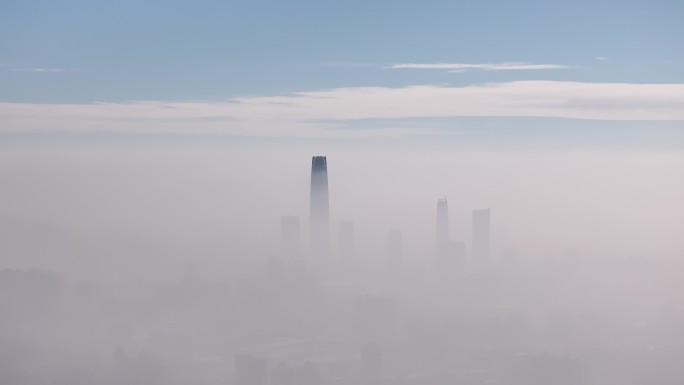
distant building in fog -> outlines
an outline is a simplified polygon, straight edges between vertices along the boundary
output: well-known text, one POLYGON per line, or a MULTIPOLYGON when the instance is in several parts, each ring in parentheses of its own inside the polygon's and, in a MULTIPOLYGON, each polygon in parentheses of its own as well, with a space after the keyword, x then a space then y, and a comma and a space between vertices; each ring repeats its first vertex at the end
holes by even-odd
POLYGON ((448 255, 449 249, 449 229, 448 208, 448 204, 446 198, 438 199, 436 213, 436 228, 435 249, 437 258, 440 259, 444 258, 448 255))
POLYGON ((403 253, 402 235, 400 231, 396 229, 394 229, 389 232, 388 237, 388 257, 390 264, 397 265, 401 265, 403 257, 402 253, 403 253))
POLYGON ((487 263, 489 259, 490 255, 490 209, 484 209, 482 210, 475 210, 472 214, 472 252, 473 262, 477 264, 480 263, 487 263))
POLYGON ((283 216, 281 219, 281 252, 284 257, 289 258, 297 258, 300 254, 300 218, 296 216, 283 216))
POLYGON ((343 257, 352 257, 354 254, 355 244, 354 237, 354 221, 340 221, 339 228, 339 245, 340 255, 343 257))
POLYGON ((327 254, 329 251, 330 236, 329 231, 329 202, 328 185, 327 160, 325 156, 313 156, 312 161, 310 195, 310 216, 309 221, 311 254, 327 254))
POLYGON ((268 385, 268 364, 265 358, 257 358, 250 355, 238 355, 235 360, 235 365, 236 385, 268 385))

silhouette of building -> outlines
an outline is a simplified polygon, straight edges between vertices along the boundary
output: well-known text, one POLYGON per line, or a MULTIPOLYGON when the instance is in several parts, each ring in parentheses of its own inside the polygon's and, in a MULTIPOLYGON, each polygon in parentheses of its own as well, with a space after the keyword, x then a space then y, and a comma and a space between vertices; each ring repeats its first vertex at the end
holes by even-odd
POLYGON ((355 248, 354 243, 354 221, 341 221, 339 225, 339 245, 340 255, 343 257, 353 257, 355 248))
POLYGON ((490 209, 485 209, 481 210, 475 210, 472 214, 472 255, 473 259, 476 264, 484 264, 488 262, 490 255, 490 209))
POLYGON ((401 265, 403 258, 402 252, 403 253, 402 235, 400 231, 396 229, 394 229, 389 232, 388 237, 388 257, 390 264, 395 265, 401 265))
POLYGON ((265 358, 257 358, 250 355, 240 355, 236 357, 235 362, 236 385, 268 385, 268 364, 265 358))
POLYGON ((446 198, 438 199, 436 213, 436 233, 435 244, 436 256, 440 259, 446 258, 449 253, 449 231, 448 208, 448 204, 446 198))
POLYGON ((289 258, 296 258, 300 256, 300 219, 296 216, 283 216, 281 219, 281 252, 284 257, 289 258))
POLYGON ((311 253, 316 254, 326 254, 329 250, 330 237, 329 230, 329 202, 328 185, 327 160, 325 156, 313 156, 312 161, 310 195, 310 216, 309 220, 311 253))

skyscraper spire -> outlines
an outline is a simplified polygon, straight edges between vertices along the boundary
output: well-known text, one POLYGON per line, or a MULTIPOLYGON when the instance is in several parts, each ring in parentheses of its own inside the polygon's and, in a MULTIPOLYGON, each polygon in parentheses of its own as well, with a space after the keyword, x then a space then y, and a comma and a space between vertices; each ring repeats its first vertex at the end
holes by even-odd
POLYGON ((309 222, 310 232, 310 242, 312 254, 327 254, 329 250, 329 204, 328 185, 327 160, 325 156, 312 156, 311 180, 310 193, 310 218, 309 222))

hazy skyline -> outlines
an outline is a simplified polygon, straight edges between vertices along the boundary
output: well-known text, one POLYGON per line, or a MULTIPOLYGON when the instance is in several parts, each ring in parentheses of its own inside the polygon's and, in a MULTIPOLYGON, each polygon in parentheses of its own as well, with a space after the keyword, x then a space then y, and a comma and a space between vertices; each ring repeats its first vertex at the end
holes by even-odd
MULTIPOLYGON (((449 198, 451 237, 456 240, 470 242, 471 210, 492 207, 496 213, 492 257, 511 247, 537 255, 561 253, 571 248, 595 255, 633 254, 678 257, 684 248, 678 235, 684 218, 679 197, 684 192, 683 157, 672 153, 582 150, 548 151, 473 151, 449 152, 339 151, 330 153, 330 223, 354 219, 358 242, 377 250, 367 258, 383 258, 386 232, 395 227, 402 230, 406 250, 434 247, 435 202, 440 196, 449 198)), ((125 244, 137 238, 144 245, 184 245, 183 250, 214 258, 227 250, 256 250, 267 253, 279 244, 281 215, 294 215, 308 219, 311 158, 300 149, 255 151, 226 146, 210 147, 120 148, 107 151, 50 151, 39 154, 5 151, 0 171, 7 185, 2 193, 3 215, 34 222, 51 224, 81 237, 109 238, 121 235, 125 244)), ((429 257, 407 262, 423 264, 429 257)), ((334 240, 337 225, 330 226, 334 240)), ((302 230, 308 229, 308 220, 302 223, 302 230)))
POLYGON ((153 0, 149 1, 5 0, 0 7, 0 385, 681 385, 684 381, 684 286, 680 277, 684 261, 684 4, 679 0, 475 1, 153 0))

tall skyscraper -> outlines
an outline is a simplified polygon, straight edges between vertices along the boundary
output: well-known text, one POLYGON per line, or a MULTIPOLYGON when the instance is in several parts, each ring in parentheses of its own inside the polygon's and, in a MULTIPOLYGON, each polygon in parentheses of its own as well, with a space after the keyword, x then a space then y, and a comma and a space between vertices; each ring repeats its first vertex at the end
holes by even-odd
POLYGON ((310 242, 312 254, 327 254, 329 251, 330 236, 329 231, 329 204, 328 185, 327 160, 325 156, 313 156, 312 161, 310 195, 310 217, 309 221, 310 233, 310 242))
POLYGON ((353 257, 354 253, 354 221, 340 221, 339 228, 339 245, 340 255, 343 257, 353 257))
POLYGON ((388 257, 390 265, 401 265, 403 256, 402 255, 402 235, 400 231, 396 229, 394 229, 389 232, 388 237, 388 257))
POLYGON ((287 258, 298 258, 300 255, 300 219, 296 216, 283 216, 281 219, 281 254, 287 258))
POLYGON ((490 254, 490 209, 485 209, 481 210, 475 210, 472 214, 472 252, 473 262, 477 264, 485 264, 488 262, 490 254))
POLYGON ((443 258, 447 256, 449 251, 449 231, 448 208, 448 204, 446 198, 438 199, 436 213, 436 232, 435 247, 437 258, 443 258))

